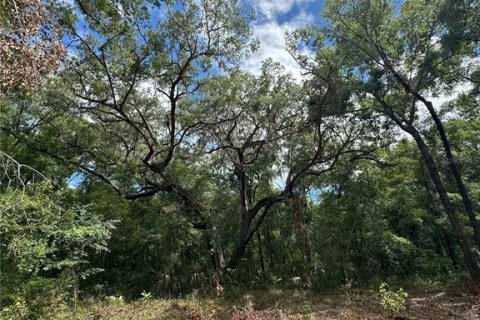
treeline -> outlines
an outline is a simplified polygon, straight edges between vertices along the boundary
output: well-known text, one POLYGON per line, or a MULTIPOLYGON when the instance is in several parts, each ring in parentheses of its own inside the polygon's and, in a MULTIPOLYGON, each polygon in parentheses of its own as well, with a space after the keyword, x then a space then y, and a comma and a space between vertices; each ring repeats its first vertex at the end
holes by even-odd
POLYGON ((26 318, 50 302, 69 301, 75 304, 81 297, 115 295, 136 298, 143 292, 160 295, 177 295, 197 290, 220 293, 227 287, 298 286, 318 291, 352 286, 376 288, 382 282, 418 285, 455 279, 480 280, 479 256, 480 232, 478 217, 480 190, 479 100, 480 68, 479 60, 480 2, 473 0, 404 1, 368 0, 327 0, 322 12, 324 25, 306 27, 286 35, 286 47, 304 71, 301 79, 296 79, 271 60, 264 61, 259 76, 240 70, 241 60, 258 47, 250 28, 254 17, 235 1, 101 1, 77 0, 71 5, 56 1, 14 0, 0 6, 2 49, 0 79, 0 164, 0 208, 2 305, 5 313, 24 313, 26 318))

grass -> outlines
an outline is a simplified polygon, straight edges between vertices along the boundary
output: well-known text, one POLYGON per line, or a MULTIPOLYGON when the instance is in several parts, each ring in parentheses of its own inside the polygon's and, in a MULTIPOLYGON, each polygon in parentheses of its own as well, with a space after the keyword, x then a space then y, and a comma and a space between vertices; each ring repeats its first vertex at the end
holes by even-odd
POLYGON ((348 294, 343 293, 319 295, 299 290, 262 290, 247 292, 242 295, 238 295, 218 297, 203 297, 192 295, 182 299, 158 299, 146 298, 126 304, 122 299, 112 297, 101 301, 87 300, 75 310, 67 309, 47 316, 46 319, 58 319, 131 320, 180 319, 203 320, 216 319, 241 320, 322 319, 330 320, 391 319, 462 319, 469 320, 480 319, 480 302, 478 298, 466 290, 452 290, 442 292, 409 292, 405 310, 395 314, 384 310, 377 293, 370 291, 353 291, 348 294))

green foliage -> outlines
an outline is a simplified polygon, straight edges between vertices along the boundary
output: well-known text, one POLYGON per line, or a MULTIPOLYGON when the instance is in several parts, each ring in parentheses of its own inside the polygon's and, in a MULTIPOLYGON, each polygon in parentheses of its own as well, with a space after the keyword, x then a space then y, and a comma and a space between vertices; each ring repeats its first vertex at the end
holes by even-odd
POLYGON ((1 217, 0 224, 2 235, 2 245, 9 258, 13 260, 21 273, 35 275, 42 271, 59 270, 79 267, 86 262, 85 258, 90 250, 97 252, 107 250, 106 241, 110 236, 113 225, 112 221, 103 222, 100 217, 89 212, 87 208, 77 207, 65 208, 57 199, 62 197, 61 193, 43 193, 15 195, 8 192, 2 194, 0 200, 3 206, 10 202, 18 203, 13 208, 3 213, 1 217))
POLYGON ((1 283, 2 281, 2 304, 6 306, 4 312, 8 314, 24 313, 24 308, 28 308, 28 314, 24 318, 29 318, 36 314, 41 314, 43 308, 51 302, 56 304, 63 299, 71 286, 74 292, 72 298, 76 299, 78 288, 78 278, 84 278, 101 270, 89 268, 87 259, 94 255, 107 250, 107 242, 114 227, 113 221, 104 221, 99 215, 94 215, 85 207, 72 206, 62 202, 65 197, 65 193, 43 190, 40 184, 36 186, 36 192, 26 191, 20 193, 9 190, 0 195, 0 206, 8 209, 3 211, 0 217, 1 250, 3 254, 0 262, 2 266, 1 283), (50 299, 38 299, 51 294, 55 296, 50 299))
POLYGON ((151 300, 152 298, 152 294, 148 292, 142 291, 141 296, 142 301, 146 302, 147 301, 151 300))
POLYGON ((3 319, 7 320, 28 319, 29 314, 29 310, 26 302, 24 298, 16 296, 11 304, 6 307, 5 307, 0 311, 0 315, 3 319))
POLYGON ((381 303, 385 310, 395 313, 400 311, 405 310, 405 302, 409 294, 401 288, 396 291, 389 290, 387 283, 382 283, 379 288, 379 292, 381 300, 381 303))
POLYGON ((449 278, 462 279, 465 271, 456 231, 445 214, 423 152, 426 148, 457 214, 467 246, 474 240, 458 187, 449 168, 439 133, 418 95, 431 99, 441 95, 450 98, 448 103, 434 106, 444 126, 476 213, 480 207, 480 152, 478 32, 478 0, 447 1, 325 0, 323 26, 309 26, 290 33, 287 40, 287 48, 309 75, 297 80, 271 58, 263 62, 260 75, 250 74, 239 67, 243 58, 257 47, 252 35, 252 17, 237 1, 197 0, 140 1, 84 0, 68 6, 56 2, 51 4, 71 53, 59 72, 34 93, 7 92, 0 100, 0 180, 0 252, 3 316, 7 319, 47 317, 49 306, 61 309, 83 297, 98 296, 112 305, 123 306, 131 299, 141 299, 144 306, 154 302, 152 297, 191 294, 234 292, 257 287, 320 290, 343 289, 350 298, 357 287, 380 288, 381 301, 388 312, 401 312, 408 294, 402 290, 391 292, 385 282, 395 285, 437 284, 449 278), (418 148, 419 137, 426 145, 424 150, 418 148))

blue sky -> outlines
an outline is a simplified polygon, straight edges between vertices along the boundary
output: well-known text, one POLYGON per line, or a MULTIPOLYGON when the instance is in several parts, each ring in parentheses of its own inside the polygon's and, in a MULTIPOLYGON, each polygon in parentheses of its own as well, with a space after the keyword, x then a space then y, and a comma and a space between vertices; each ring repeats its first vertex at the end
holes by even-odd
MULTIPOLYGON (((297 64, 285 49, 285 33, 309 24, 317 24, 321 22, 320 14, 323 4, 323 0, 240 0, 240 4, 248 10, 254 10, 256 13, 256 19, 252 24, 254 35, 260 42, 260 47, 256 53, 242 63, 242 67, 246 70, 259 75, 261 68, 261 62, 268 58, 283 65, 287 71, 292 72, 298 79, 300 76, 300 69, 297 64)), ((80 20, 77 25, 79 33, 82 34, 84 27, 83 21, 80 20)), ((60 0, 66 3, 72 5, 74 0, 60 0)))
MULTIPOLYGON (((249 10, 253 9, 256 13, 256 19, 252 24, 254 36, 259 40, 260 44, 258 51, 242 63, 242 68, 256 74, 260 73, 263 60, 270 58, 275 62, 281 63, 285 68, 299 79, 301 71, 298 65, 286 50, 285 45, 285 36, 286 32, 293 31, 298 28, 311 24, 317 24, 321 21, 320 16, 320 12, 323 5, 323 0, 240 0, 241 5, 249 10)), ((83 181, 84 177, 81 173, 75 173, 70 178, 69 185, 73 187, 77 186, 83 181)), ((81 34, 84 25, 81 20, 77 25, 81 34)), ((72 0, 62 0, 68 4, 73 4, 72 0)))
POLYGON ((253 24, 253 29, 254 35, 260 42, 260 46, 259 50, 242 64, 243 68, 254 73, 259 73, 261 69, 261 61, 268 58, 272 58, 275 62, 279 62, 284 65, 287 71, 292 72, 297 78, 300 74, 300 69, 296 63, 286 50, 284 37, 286 32, 291 31, 303 26, 310 24, 318 24, 320 21, 320 12, 323 5, 323 0, 243 0, 242 2, 245 7, 250 9, 254 9, 257 14, 256 20, 253 24))

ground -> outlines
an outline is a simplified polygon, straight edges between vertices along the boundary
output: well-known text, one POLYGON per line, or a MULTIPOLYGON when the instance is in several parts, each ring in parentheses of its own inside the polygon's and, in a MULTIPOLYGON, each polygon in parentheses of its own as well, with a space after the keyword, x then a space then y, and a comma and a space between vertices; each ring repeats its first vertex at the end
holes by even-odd
POLYGON ((379 295, 371 291, 329 294, 313 294, 298 290, 289 290, 285 291, 275 290, 263 290, 246 293, 243 297, 231 298, 224 297, 208 298, 191 295, 182 299, 154 299, 147 296, 136 302, 126 303, 120 298, 111 297, 105 301, 99 302, 89 301, 79 306, 76 311, 70 310, 52 315, 50 319, 67 319, 124 320, 182 319, 201 320, 217 319, 236 320, 324 319, 328 320, 373 319, 409 319, 413 320, 428 319, 464 319, 469 320, 480 319, 480 299, 468 290, 431 291, 409 292, 409 296, 405 304, 406 309, 396 313, 386 311, 381 305, 379 295))

